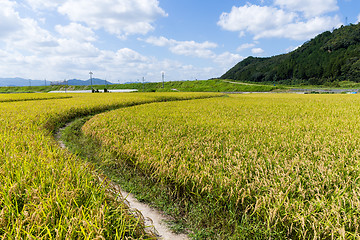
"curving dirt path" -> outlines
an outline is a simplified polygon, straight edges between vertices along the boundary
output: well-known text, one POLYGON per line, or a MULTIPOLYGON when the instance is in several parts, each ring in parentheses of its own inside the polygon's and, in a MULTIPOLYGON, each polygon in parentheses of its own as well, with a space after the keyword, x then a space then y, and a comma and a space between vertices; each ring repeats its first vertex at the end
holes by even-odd
POLYGON ((152 225, 155 229, 158 235, 159 239, 174 240, 182 240, 189 239, 187 235, 183 234, 176 234, 174 233, 169 229, 164 221, 169 220, 169 219, 160 212, 157 210, 145 204, 138 201, 133 195, 118 188, 118 189, 121 193, 126 199, 129 203, 130 207, 138 210, 141 212, 145 219, 145 225, 151 227, 152 225))
MULTIPOLYGON (((165 221, 170 219, 159 211, 151 207, 146 204, 139 202, 132 194, 122 190, 118 184, 111 182, 112 187, 125 198, 129 205, 131 209, 136 209, 141 212, 145 220, 145 226, 150 228, 155 228, 155 231, 158 237, 157 239, 172 240, 186 240, 190 238, 185 234, 176 234, 172 232, 166 224, 165 221)), ((72 123, 68 123, 67 125, 62 128, 55 134, 55 138, 59 144, 61 148, 65 149, 67 148, 63 141, 60 140, 62 132, 65 128, 72 123)))

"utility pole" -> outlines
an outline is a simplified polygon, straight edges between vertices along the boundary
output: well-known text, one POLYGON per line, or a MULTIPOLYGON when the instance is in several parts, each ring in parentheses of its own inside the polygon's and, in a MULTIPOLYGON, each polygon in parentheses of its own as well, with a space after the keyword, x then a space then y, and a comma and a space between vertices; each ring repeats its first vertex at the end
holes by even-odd
POLYGON ((93 93, 93 89, 92 78, 93 73, 90 71, 89 73, 90 77, 91 89, 93 93))
POLYGON ((162 84, 163 82, 162 88, 164 88, 164 78, 165 72, 163 71, 161 72, 162 76, 162 84))
POLYGON ((142 81, 143 85, 142 83, 143 86, 143 93, 144 91, 144 82, 145 78, 143 76, 142 81))

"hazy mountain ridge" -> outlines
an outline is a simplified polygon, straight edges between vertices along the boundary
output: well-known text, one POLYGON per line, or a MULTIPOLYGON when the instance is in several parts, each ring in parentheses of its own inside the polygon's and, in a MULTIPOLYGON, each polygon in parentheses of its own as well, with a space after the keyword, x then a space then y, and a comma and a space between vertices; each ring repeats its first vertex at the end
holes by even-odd
POLYGON ((343 26, 337 29, 332 32, 328 31, 320 34, 297 49, 289 53, 266 58, 261 58, 249 57, 238 63, 221 77, 223 79, 230 79, 249 82, 268 82, 288 84, 334 84, 334 82, 348 80, 356 82, 360 82, 360 23, 356 25, 343 26))
MULTIPOLYGON (((0 86, 37 86, 45 85, 45 80, 35 80, 20 78, 0 78, 0 86)), ((51 84, 49 83, 51 82, 47 82, 47 85, 51 84)))
MULTIPOLYGON (((0 78, 0 86, 5 86, 3 87, 10 86, 35 86, 56 85, 70 85, 74 86, 91 85, 91 79, 85 80, 74 79, 66 80, 66 84, 64 81, 58 81, 40 80, 36 80, 20 78, 0 78)), ((95 85, 105 85, 105 80, 96 78, 92 78, 92 84, 95 85)), ((106 84, 110 85, 112 83, 106 80, 106 84)))

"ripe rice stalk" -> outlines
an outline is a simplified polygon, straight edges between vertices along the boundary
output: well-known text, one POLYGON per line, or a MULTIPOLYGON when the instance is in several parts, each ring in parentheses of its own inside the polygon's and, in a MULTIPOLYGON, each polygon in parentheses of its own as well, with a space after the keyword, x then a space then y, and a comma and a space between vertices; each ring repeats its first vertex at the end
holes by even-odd
POLYGON ((241 221, 243 215, 248 215, 252 218, 249 228, 257 228, 258 221, 266 223, 266 232, 271 236, 280 232, 285 237, 322 239, 327 238, 343 238, 353 236, 358 239, 359 199, 359 179, 360 167, 359 160, 360 126, 358 122, 360 110, 360 98, 356 95, 332 95, 258 94, 232 95, 227 98, 217 98, 179 102, 157 103, 117 110, 97 115, 86 123, 82 129, 84 133, 102 143, 105 150, 119 156, 119 161, 131 161, 132 165, 162 182, 174 185, 174 191, 184 190, 186 194, 206 199, 211 195, 212 205, 225 205, 229 211, 236 212, 234 221, 241 221))
POLYGON ((99 181, 97 171, 78 157, 60 148, 52 135, 55 130, 66 122, 77 117, 117 108, 159 101, 210 97, 216 94, 203 94, 191 93, 173 94, 166 93, 162 94, 105 94, 101 95, 85 94, 23 94, 0 96, 0 157, 0 238, 5 239, 9 238, 44 239, 56 238, 67 239, 92 238, 118 239, 123 238, 152 238, 149 234, 145 232, 142 220, 133 213, 125 203, 117 198, 99 181))

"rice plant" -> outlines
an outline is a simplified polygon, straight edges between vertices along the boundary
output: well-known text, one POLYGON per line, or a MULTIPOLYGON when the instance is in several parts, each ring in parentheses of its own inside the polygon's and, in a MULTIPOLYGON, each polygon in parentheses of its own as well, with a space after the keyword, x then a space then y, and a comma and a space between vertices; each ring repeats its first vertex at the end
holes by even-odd
POLYGON ((52 135, 58 127, 76 117, 98 113, 106 110, 159 101, 209 97, 213 94, 190 94, 69 94, 36 94, 2 95, 0 99, 0 161, 0 239, 99 239, 154 238, 153 234, 145 231, 142 216, 128 207, 121 196, 114 194, 107 180, 100 180, 99 173, 93 167, 67 151, 60 148, 52 135))
POLYGON ((215 231, 222 233, 212 238, 229 236, 240 239, 246 230, 249 237, 305 239, 360 239, 359 229, 360 213, 360 126, 358 122, 360 115, 360 97, 356 95, 308 95, 286 94, 250 94, 248 95, 233 95, 229 97, 166 103, 155 103, 107 112, 96 116, 87 122, 82 128, 85 134, 101 142, 105 151, 115 154, 119 161, 126 161, 157 181, 173 185, 173 195, 180 194, 190 195, 189 205, 193 199, 204 199, 207 205, 221 206, 221 211, 227 211, 225 220, 216 210, 197 210, 208 222, 194 222, 194 228, 209 228, 209 224, 216 225, 215 231), (226 231, 222 224, 228 224, 226 231))

